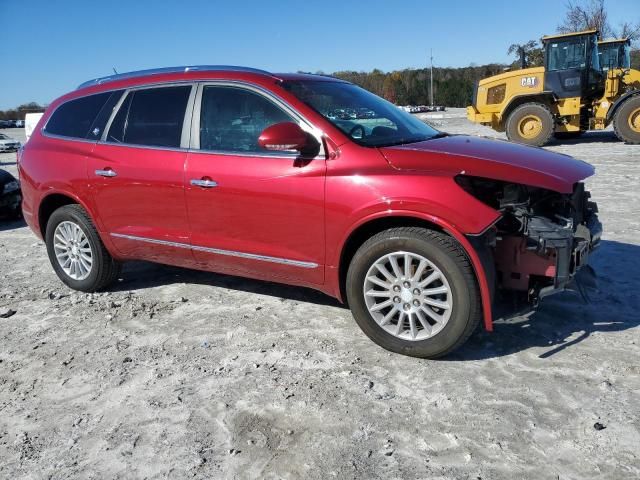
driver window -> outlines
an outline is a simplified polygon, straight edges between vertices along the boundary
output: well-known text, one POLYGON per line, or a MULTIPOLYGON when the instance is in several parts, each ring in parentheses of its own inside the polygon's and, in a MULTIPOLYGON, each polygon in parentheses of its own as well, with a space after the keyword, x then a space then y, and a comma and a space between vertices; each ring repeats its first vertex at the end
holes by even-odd
POLYGON ((200 150, 251 153, 271 153, 259 146, 258 139, 264 129, 274 124, 284 122, 298 122, 279 107, 261 95, 249 90, 235 87, 221 86, 204 86, 202 97, 200 120, 200 150))

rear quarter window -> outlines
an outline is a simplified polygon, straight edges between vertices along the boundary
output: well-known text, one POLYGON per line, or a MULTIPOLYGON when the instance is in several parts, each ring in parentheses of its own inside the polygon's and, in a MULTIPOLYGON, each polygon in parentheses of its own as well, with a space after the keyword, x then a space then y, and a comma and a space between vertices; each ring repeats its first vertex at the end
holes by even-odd
POLYGON ((47 133, 60 136, 74 138, 87 138, 93 123, 114 92, 106 92, 76 99, 65 102, 56 109, 43 130, 47 133))

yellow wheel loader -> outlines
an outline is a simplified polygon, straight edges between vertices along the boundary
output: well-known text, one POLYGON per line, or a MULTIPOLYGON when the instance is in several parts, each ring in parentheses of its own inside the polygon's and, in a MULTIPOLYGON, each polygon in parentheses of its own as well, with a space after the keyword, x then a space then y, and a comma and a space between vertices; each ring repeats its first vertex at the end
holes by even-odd
POLYGON ((620 39, 613 39, 598 41, 598 45, 599 63, 604 73, 610 69, 630 69, 630 57, 631 43, 628 38, 624 38, 620 39))
MULTIPOLYGON (((609 67, 605 71, 601 68, 596 29, 572 33, 542 37, 545 54, 544 67, 528 68, 507 72, 480 80, 474 91, 473 104, 467 108, 467 119, 506 133, 509 140, 519 143, 540 146, 546 144, 553 136, 560 137, 577 136, 588 130, 602 130, 612 123, 617 136, 626 143, 640 144, 640 71, 628 68, 628 63, 609 67)), ((623 57, 629 55, 629 48, 623 47, 622 51, 623 57)))

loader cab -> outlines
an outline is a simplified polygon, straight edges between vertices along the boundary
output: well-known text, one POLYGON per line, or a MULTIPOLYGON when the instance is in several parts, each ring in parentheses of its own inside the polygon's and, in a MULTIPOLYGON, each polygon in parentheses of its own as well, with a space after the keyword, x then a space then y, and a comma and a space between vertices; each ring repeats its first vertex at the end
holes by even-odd
POLYGON ((607 40, 598 42, 598 50, 600 67, 605 73, 613 69, 621 69, 625 70, 630 69, 630 58, 631 42, 627 37, 623 39, 619 39, 607 40))
POLYGON ((542 41, 545 51, 545 76, 544 83, 546 91, 551 91, 558 99, 579 97, 584 101, 602 95, 604 76, 599 64, 597 30, 588 30, 580 32, 543 37, 542 41))

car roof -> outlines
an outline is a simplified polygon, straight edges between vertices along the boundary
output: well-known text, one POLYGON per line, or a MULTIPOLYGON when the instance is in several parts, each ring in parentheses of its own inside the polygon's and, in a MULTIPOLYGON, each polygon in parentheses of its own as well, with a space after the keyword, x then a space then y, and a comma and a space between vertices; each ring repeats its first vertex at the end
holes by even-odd
POLYGON ((226 73, 235 73, 273 79, 273 80, 298 81, 304 80, 343 81, 332 77, 319 75, 302 73, 290 74, 276 74, 263 70, 248 67, 227 65, 193 65, 191 66, 182 66, 158 68, 119 73, 86 81, 78 86, 76 90, 117 82, 129 80, 133 81, 137 84, 144 84, 146 79, 153 80, 159 78, 163 81, 168 75, 173 80, 182 76, 191 79, 195 74, 200 78, 207 78, 209 73, 215 79, 215 74, 226 73))

